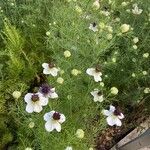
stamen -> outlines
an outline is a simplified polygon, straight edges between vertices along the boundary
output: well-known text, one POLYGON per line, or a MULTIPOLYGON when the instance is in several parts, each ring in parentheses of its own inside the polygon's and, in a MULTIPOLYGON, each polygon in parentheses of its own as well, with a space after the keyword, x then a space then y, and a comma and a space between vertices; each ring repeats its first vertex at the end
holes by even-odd
POLYGON ((61 113, 55 112, 53 115, 53 119, 55 120, 59 120, 61 115, 59 114, 61 113))
POLYGON ((55 64, 53 63, 49 63, 49 68, 51 68, 55 67, 55 64))
POLYGON ((51 91, 51 87, 46 83, 44 84, 40 87, 40 92, 44 95, 50 94, 48 93, 51 91))
POLYGON ((117 108, 114 112, 114 115, 117 116, 121 115, 121 111, 118 109, 117 108))
POLYGON ((33 102, 39 101, 39 97, 38 94, 33 94, 31 99, 32 99, 33 102))

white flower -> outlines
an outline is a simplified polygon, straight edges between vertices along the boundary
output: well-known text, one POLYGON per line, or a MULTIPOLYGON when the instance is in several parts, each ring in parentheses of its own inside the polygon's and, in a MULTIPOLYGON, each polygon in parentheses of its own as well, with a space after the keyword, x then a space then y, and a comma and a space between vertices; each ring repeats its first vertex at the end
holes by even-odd
POLYGON ((107 115, 107 120, 106 118, 108 125, 112 126, 116 125, 117 126, 121 126, 122 124, 121 120, 119 120, 124 118, 124 115, 118 110, 114 107, 115 106, 110 105, 110 109, 108 110, 103 110, 102 112, 106 117, 107 115))
POLYGON ((93 2, 93 6, 97 11, 100 7, 100 5, 99 0, 95 0, 94 4, 93 2))
POLYGON ((77 138, 82 139, 84 136, 84 131, 82 129, 78 129, 76 132, 76 134, 77 138))
POLYGON ((59 133, 61 130, 61 125, 66 119, 66 117, 62 114, 61 114, 58 112, 53 111, 46 113, 44 116, 44 120, 46 121, 45 125, 45 129, 49 132, 53 131, 55 128, 59 133))
POLYGON ((38 112, 38 113, 42 111, 42 106, 46 106, 48 103, 48 98, 44 97, 42 94, 38 93, 27 93, 24 98, 25 102, 27 103, 26 110, 28 113, 37 112, 38 112))
POLYGON ((64 50, 64 55, 66 58, 71 56, 71 52, 67 50, 65 52, 64 50))
POLYGON ((44 84, 42 84, 42 85, 39 90, 39 91, 44 97, 51 98, 53 99, 58 98, 58 94, 55 92, 55 88, 51 87, 46 83, 44 84))
POLYGON ((59 69, 54 66, 56 65, 52 64, 44 63, 42 65, 43 69, 44 67, 43 74, 49 75, 47 74, 50 74, 55 77, 56 76, 57 76, 59 69))
POLYGON ((87 74, 94 77, 94 80, 97 82, 102 81, 102 77, 101 79, 102 74, 99 68, 95 67, 97 68, 88 68, 86 71, 87 74))
POLYGON ((118 89, 115 87, 113 87, 111 89, 110 88, 111 94, 116 95, 118 94, 118 89))
POLYGON ((142 9, 139 9, 137 4, 134 4, 133 6, 132 13, 136 15, 140 15, 143 11, 142 9))
POLYGON ((71 146, 69 146, 64 150, 73 150, 71 146))
POLYGON ((133 41, 135 44, 139 42, 139 41, 138 37, 134 37, 133 41))
POLYGON ((97 32, 98 31, 96 23, 91 23, 89 27, 89 29, 95 32, 97 32))
POLYGON ((123 24, 123 26, 122 24, 120 28, 122 33, 125 33, 129 31, 130 27, 131 26, 127 24, 123 24))
POLYGON ((101 91, 97 90, 99 89, 94 89, 94 91, 90 92, 91 94, 94 98, 94 102, 102 102, 104 99, 102 94, 101 91))
POLYGON ((19 91, 14 91, 13 94, 12 94, 15 99, 17 99, 21 97, 21 92, 19 91))

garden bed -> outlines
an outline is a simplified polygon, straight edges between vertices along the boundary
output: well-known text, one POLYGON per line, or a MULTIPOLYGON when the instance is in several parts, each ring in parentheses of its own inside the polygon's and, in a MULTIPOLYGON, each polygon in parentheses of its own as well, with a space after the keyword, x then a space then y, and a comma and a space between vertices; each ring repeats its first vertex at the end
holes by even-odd
POLYGON ((130 0, 126 1, 118 0, 62 0, 1 0, 0 3, 0 99, 0 149, 5 150, 88 150, 106 150, 110 149, 148 117, 150 113, 150 103, 149 99, 150 93, 150 53, 149 49, 150 15, 149 8, 150 4, 150 0, 130 0))

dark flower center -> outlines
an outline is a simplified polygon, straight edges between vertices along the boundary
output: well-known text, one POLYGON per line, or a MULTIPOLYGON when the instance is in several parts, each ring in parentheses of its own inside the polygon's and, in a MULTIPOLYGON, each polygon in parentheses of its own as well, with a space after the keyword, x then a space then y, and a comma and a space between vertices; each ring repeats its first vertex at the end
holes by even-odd
POLYGON ((56 112, 53 114, 53 119, 55 120, 59 120, 60 118, 60 113, 56 112))
POLYGON ((39 97, 38 94, 33 94, 31 99, 32 99, 33 102, 39 101, 39 97))
POLYGON ((96 27, 96 23, 94 21, 93 26, 94 27, 96 27))
POLYGON ((51 91, 51 87, 47 84, 43 84, 40 88, 40 92, 44 95, 46 95, 51 91))
POLYGON ((100 65, 96 65, 95 71, 97 72, 101 72, 101 68, 100 65))
POLYGON ((51 68, 55 67, 55 64, 53 63, 49 63, 49 68, 51 68))
POLYGON ((116 116, 120 116, 121 115, 121 111, 118 109, 117 108, 114 112, 115 117, 116 116))
POLYGON ((100 96, 102 95, 102 92, 100 91, 98 91, 97 95, 100 96))

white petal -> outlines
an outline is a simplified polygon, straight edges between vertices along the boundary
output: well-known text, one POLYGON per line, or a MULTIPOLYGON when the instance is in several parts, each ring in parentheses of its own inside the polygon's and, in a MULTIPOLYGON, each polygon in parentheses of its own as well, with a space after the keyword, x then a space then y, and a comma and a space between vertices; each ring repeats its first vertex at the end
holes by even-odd
POLYGON ((39 101, 40 105, 45 106, 48 104, 48 98, 45 97, 40 94, 39 98, 40 100, 39 101))
POLYGON ((56 121, 53 125, 55 129, 59 132, 61 131, 61 124, 60 123, 56 121))
POLYGON ((91 76, 94 76, 95 72, 95 68, 88 68, 86 71, 87 74, 91 76))
POLYGON ((109 111, 113 113, 116 109, 114 106, 110 105, 110 107, 109 111))
POLYGON ((98 92, 98 89, 94 89, 94 91, 90 92, 92 96, 95 96, 93 97, 97 96, 98 92))
POLYGON ((54 129, 54 127, 51 120, 50 120, 46 122, 45 125, 45 129, 49 132, 53 131, 54 129))
POLYGON ((39 103, 35 103, 37 104, 34 104, 34 112, 37 112, 38 113, 42 111, 42 107, 39 103))
POLYGON ((125 116, 121 113, 118 117, 119 119, 123 119, 124 117, 125 116))
POLYGON ((109 116, 112 115, 112 112, 111 112, 107 110, 103 110, 102 112, 105 116, 109 116))
POLYGON ((26 110, 28 113, 32 113, 34 109, 34 105, 33 107, 32 103, 28 103, 26 106, 26 110))
POLYGON ((53 92, 49 94, 49 97, 53 99, 58 98, 58 94, 55 92, 53 92))
POLYGON ((49 69, 49 64, 47 63, 43 63, 42 66, 44 69, 49 69))
POLYGON ((27 93, 24 98, 25 102, 27 102, 27 103, 31 102, 32 93, 27 93))
POLYGON ((44 115, 44 120, 46 121, 50 121, 48 120, 52 119, 52 117, 55 112, 56 111, 52 111, 50 112, 49 112, 44 115))
POLYGON ((51 72, 49 68, 47 69, 43 69, 43 74, 47 74, 45 75, 51 74, 51 72))
POLYGON ((122 123, 119 118, 117 118, 115 119, 115 123, 117 126, 121 126, 122 124, 122 123))
POLYGON ((59 120, 59 123, 61 123, 65 122, 66 118, 62 113, 59 120))
POLYGON ((103 95, 100 96, 98 95, 94 97, 94 101, 96 102, 99 101, 97 102, 102 102, 103 100, 103 95))
POLYGON ((108 125, 112 126, 116 124, 116 119, 117 117, 112 116, 108 116, 106 120, 107 120, 108 125))
POLYGON ((97 82, 102 81, 102 79, 100 75, 100 74, 95 73, 94 76, 94 80, 97 82))
POLYGON ((59 70, 55 67, 51 68, 50 69, 50 74, 55 77, 56 76, 57 76, 59 70))

